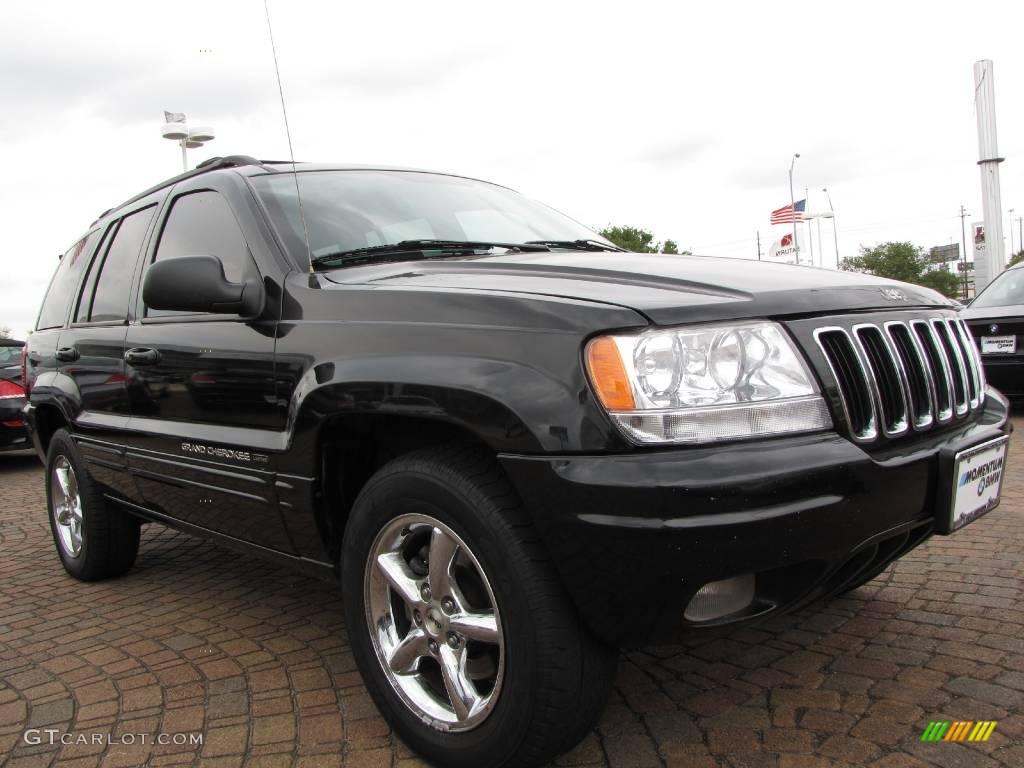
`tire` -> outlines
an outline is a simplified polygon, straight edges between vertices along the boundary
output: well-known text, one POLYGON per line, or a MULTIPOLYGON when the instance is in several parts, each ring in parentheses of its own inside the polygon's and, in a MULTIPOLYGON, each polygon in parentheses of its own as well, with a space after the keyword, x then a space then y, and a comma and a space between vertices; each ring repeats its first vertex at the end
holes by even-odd
POLYGON ((100 493, 68 431, 62 428, 52 436, 47 453, 46 470, 46 494, 51 531, 58 555, 68 574, 81 581, 92 581, 120 576, 131 568, 137 558, 140 536, 140 522, 137 518, 113 506, 100 493))
POLYGON ((371 477, 355 502, 346 527, 340 562, 346 623, 353 652, 370 693, 383 717, 409 746, 433 765, 457 768, 518 768, 540 765, 574 746, 594 725, 608 699, 618 653, 600 642, 584 627, 558 579, 524 508, 493 457, 472 448, 450 447, 412 453, 392 461, 371 477), (470 677, 477 700, 456 710, 444 663, 470 677), (395 639, 418 646, 408 655, 394 654, 403 673, 392 672, 386 659, 395 639), (450 577, 449 602, 428 589, 450 577), (477 613, 464 637, 465 611, 477 613), (449 663, 462 649, 466 663, 449 663), (474 627, 487 625, 477 641, 474 627), (489 602, 495 633, 487 619, 489 602))

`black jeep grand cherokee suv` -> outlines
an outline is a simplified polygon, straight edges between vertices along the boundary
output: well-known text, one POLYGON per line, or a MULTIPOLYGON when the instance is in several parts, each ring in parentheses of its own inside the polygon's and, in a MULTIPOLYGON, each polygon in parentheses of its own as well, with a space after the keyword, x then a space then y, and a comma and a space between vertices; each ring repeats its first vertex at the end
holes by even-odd
POLYGON ((87 580, 123 574, 136 559, 140 522, 157 521, 341 581, 351 646, 375 701, 401 737, 433 763, 462 766, 538 764, 571 746, 593 726, 608 693, 618 647, 684 629, 694 633, 787 609, 858 586, 935 532, 946 533, 996 506, 1005 456, 1007 401, 986 387, 974 343, 948 303, 933 291, 859 275, 731 260, 624 253, 574 221, 502 187, 456 176, 392 169, 264 163, 236 155, 176 177, 103 214, 60 261, 27 351, 28 422, 46 471, 49 511, 57 553, 70 575, 87 580))

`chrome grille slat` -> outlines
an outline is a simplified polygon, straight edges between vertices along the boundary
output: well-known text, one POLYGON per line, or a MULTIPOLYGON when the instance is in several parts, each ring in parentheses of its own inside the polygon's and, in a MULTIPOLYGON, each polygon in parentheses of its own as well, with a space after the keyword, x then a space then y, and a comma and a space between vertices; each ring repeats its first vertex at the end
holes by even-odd
POLYGON ((931 325, 923 320, 913 320, 910 325, 929 362, 936 391, 936 410, 937 418, 940 423, 948 421, 953 417, 953 380, 948 361, 935 332, 931 325))
POLYGON ((813 336, 837 384, 840 404, 852 439, 864 443, 876 441, 881 437, 895 438, 912 431, 923 431, 965 417, 983 405, 985 384, 980 356, 969 330, 960 318, 928 316, 905 320, 857 323, 849 327, 831 326, 814 329, 813 336))
POLYGON ((939 340, 940 345, 949 362, 954 385, 953 390, 956 415, 961 416, 967 413, 969 409, 969 401, 968 386, 964 361, 947 323, 943 319, 931 319, 931 324, 939 340))
POLYGON ((980 356, 971 334, 964 320, 949 321, 956 330, 969 367, 969 373, 972 384, 972 390, 971 409, 975 408, 982 404, 984 397, 984 384, 980 356))
POLYGON ((842 327, 817 328, 814 335, 836 380, 850 382, 850 388, 841 394, 840 400, 846 424, 850 427, 852 436, 857 442, 875 441, 878 435, 877 425, 878 421, 874 398, 871 393, 868 374, 861 356, 849 333, 842 327))
POLYGON ((896 358, 903 382, 905 393, 915 429, 924 429, 932 425, 935 419, 936 401, 935 386, 931 371, 919 342, 907 324, 900 321, 885 322, 886 333, 896 358))
POLYGON ((883 431, 888 437, 903 434, 909 428, 907 399, 903 391, 893 351, 888 347, 885 336, 877 326, 870 324, 860 324, 853 327, 853 336, 869 373, 869 385, 876 402, 876 410, 879 414, 883 431))

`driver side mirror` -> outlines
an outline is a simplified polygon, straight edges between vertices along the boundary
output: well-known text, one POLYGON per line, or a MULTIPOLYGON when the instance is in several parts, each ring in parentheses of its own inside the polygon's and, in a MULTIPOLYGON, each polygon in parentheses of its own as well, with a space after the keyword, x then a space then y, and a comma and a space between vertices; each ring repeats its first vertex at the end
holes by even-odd
POLYGON ((250 278, 237 284, 226 280, 222 263, 218 257, 210 255, 194 255, 169 258, 155 262, 148 269, 143 286, 143 299, 147 307, 154 309, 203 313, 235 314, 248 318, 254 318, 262 312, 264 304, 264 291, 262 281, 257 278, 250 278))

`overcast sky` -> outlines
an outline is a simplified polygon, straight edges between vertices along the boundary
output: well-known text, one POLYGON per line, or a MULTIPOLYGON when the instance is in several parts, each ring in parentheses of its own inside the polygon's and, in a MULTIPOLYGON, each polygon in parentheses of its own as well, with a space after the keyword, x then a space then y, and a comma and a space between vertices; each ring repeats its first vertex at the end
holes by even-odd
MULTIPOLYGON (((405 165, 456 172, 507 184, 598 229, 612 222, 644 227, 700 254, 755 259, 757 231, 765 248, 786 229, 769 225, 769 211, 789 202, 787 172, 792 152, 801 152, 794 175, 799 197, 809 187, 811 210, 826 207, 820 188, 829 187, 837 214, 841 256, 885 240, 909 240, 926 247, 960 240, 960 203, 981 220, 972 66, 980 58, 994 59, 1004 208, 1024 212, 1024 16, 1021 3, 848 3, 841 13, 823 3, 451 2, 330 3, 269 1, 297 159, 405 165)), ((185 112, 193 124, 213 124, 218 140, 189 154, 191 164, 224 153, 283 160, 288 154, 262 3, 257 0, 175 4, 98 2, 7 4, 0 32, 0 139, 6 183, 0 186, 3 238, 0 320, 22 338, 33 322, 57 258, 102 211, 181 169, 179 148, 159 136, 163 109, 185 112)))

